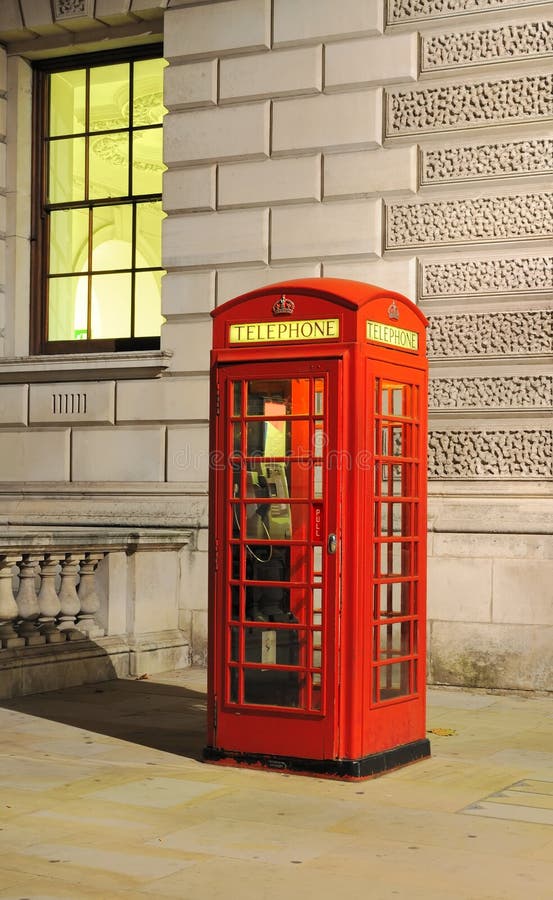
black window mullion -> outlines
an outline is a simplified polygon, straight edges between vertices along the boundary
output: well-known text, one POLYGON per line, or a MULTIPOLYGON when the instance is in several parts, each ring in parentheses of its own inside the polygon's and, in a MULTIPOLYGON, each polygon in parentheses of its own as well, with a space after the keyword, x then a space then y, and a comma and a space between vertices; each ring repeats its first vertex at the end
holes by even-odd
POLYGON ((135 308, 136 304, 135 299, 136 277, 136 259, 137 237, 137 203, 133 203, 132 222, 132 238, 131 261, 131 338, 134 338, 135 334, 135 308))
POLYGON ((93 241, 93 219, 94 211, 93 207, 89 207, 89 214, 88 241, 87 266, 88 264, 87 282, 87 339, 92 339, 92 322, 91 318, 92 312, 92 263, 93 241))
POLYGON ((128 128, 128 157, 129 161, 128 180, 128 195, 130 198, 133 194, 133 145, 134 123, 134 61, 131 61, 129 67, 129 105, 128 128))
POLYGON ((89 127, 90 123, 90 68, 86 68, 85 85, 85 170, 84 177, 85 181, 84 190, 84 198, 87 203, 89 200, 89 163, 90 141, 89 127))

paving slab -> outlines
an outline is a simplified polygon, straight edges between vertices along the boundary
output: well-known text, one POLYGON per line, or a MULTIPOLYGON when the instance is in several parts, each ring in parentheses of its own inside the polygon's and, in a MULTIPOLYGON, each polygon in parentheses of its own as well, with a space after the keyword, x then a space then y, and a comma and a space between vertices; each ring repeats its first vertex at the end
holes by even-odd
POLYGON ((185 669, 143 679, 129 679, 4 701, 0 708, 0 900, 100 900, 168 898, 183 900, 299 900, 312 895, 319 900, 396 900, 553 900, 553 697, 521 696, 442 688, 429 689, 428 727, 432 748, 431 758, 373 780, 350 783, 279 773, 207 765, 200 760, 205 731, 205 670, 185 669))

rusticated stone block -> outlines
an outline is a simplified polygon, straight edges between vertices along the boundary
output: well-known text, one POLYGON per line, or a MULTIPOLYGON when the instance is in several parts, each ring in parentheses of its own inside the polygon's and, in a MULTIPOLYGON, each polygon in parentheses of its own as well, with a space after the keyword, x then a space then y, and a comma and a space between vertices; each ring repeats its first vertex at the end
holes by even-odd
POLYGON ((387 204, 386 209, 386 247, 391 250, 406 247, 480 242, 511 241, 528 238, 547 238, 553 236, 553 193, 534 193, 507 196, 406 204, 387 204))
POLYGON ((445 430, 431 429, 429 436, 429 447, 428 469, 430 478, 536 478, 553 478, 553 430, 549 428, 521 429, 511 429, 457 430, 445 430))
POLYGON ((474 296, 521 293, 541 293, 553 291, 553 256, 538 256, 536 257, 516 257, 496 259, 465 259, 440 263, 422 261, 420 265, 420 300, 430 300, 445 297, 474 296))
POLYGON ((486 29, 467 32, 422 36, 421 72, 437 71, 494 62, 508 62, 536 57, 544 58, 553 52, 553 23, 546 21, 539 22, 508 24, 486 29))
POLYGON ((429 358, 504 356, 538 353, 551 353, 553 346, 553 312, 549 310, 522 310, 516 312, 478 313, 431 316, 427 338, 429 358))
POLYGON ((386 137, 391 138, 398 136, 459 130, 522 122, 550 121, 553 116, 553 75, 527 75, 517 78, 473 83, 465 82, 458 84, 386 92, 386 137))

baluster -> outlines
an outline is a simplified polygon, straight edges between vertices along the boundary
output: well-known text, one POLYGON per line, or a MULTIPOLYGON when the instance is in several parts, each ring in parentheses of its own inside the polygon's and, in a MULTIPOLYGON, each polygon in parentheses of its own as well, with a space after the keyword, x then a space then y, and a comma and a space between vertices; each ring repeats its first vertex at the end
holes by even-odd
POLYGON ((67 553, 61 561, 61 584, 58 596, 60 604, 60 614, 57 628, 65 634, 68 640, 81 640, 85 638, 84 634, 75 627, 76 618, 81 608, 80 600, 76 588, 76 579, 82 554, 67 553))
POLYGON ((18 627, 18 633, 28 647, 46 644, 46 637, 38 631, 37 622, 40 611, 35 582, 38 565, 44 558, 43 554, 23 554, 22 560, 19 567, 20 571, 20 580, 16 600, 21 621, 18 627))
POLYGON ((56 623, 56 619, 60 611, 60 603, 55 587, 55 581, 60 557, 47 553, 40 564, 41 572, 41 585, 38 597, 40 615, 38 620, 40 632, 45 636, 47 643, 58 643, 65 640, 65 635, 58 630, 56 623))
POLYGON ((99 611, 100 601, 96 590, 95 575, 98 564, 104 557, 105 553, 86 553, 80 565, 80 581, 78 589, 78 596, 80 603, 80 612, 77 618, 78 627, 89 638, 105 635, 105 631, 98 624, 95 619, 95 614, 99 611))
POLYGON ((6 649, 10 648, 23 647, 25 643, 24 639, 18 636, 13 626, 14 621, 18 619, 18 608, 14 597, 12 585, 12 570, 15 564, 21 560, 21 554, 7 554, 0 557, 0 646, 6 649))

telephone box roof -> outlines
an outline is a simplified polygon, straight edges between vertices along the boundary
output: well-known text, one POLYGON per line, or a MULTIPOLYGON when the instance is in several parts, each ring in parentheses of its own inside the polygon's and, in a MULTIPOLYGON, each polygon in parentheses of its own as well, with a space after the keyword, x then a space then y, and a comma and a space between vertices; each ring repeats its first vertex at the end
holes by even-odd
POLYGON ((353 280, 332 278, 311 278, 284 281, 264 286, 232 299, 211 311, 211 315, 215 318, 223 314, 247 301, 260 297, 278 293, 283 295, 287 292, 296 295, 301 295, 323 297, 343 307, 356 310, 373 301, 384 297, 397 300, 409 307, 426 327, 428 321, 419 308, 410 300, 402 294, 379 286, 353 280))

